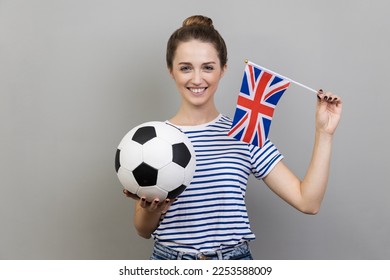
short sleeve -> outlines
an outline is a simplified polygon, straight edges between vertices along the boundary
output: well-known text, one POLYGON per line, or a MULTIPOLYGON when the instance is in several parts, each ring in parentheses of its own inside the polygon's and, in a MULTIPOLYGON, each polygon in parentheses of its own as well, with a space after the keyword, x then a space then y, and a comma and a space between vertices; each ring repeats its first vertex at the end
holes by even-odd
POLYGON ((279 161, 283 159, 283 156, 271 141, 267 140, 261 148, 253 145, 249 145, 249 149, 251 157, 252 172, 257 179, 261 179, 265 177, 275 166, 279 161))

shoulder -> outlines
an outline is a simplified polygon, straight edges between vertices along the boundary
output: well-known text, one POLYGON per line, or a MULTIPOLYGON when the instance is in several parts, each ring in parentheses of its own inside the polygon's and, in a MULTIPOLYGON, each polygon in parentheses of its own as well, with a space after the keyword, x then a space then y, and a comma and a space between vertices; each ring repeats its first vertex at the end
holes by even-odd
POLYGON ((217 126, 219 125, 224 127, 228 127, 230 130, 232 123, 232 119, 229 117, 225 115, 221 114, 220 115, 218 119, 218 120, 213 124, 217 126))
POLYGON ((232 123, 232 118, 229 117, 229 116, 222 114, 220 114, 220 118, 219 119, 220 121, 232 123))

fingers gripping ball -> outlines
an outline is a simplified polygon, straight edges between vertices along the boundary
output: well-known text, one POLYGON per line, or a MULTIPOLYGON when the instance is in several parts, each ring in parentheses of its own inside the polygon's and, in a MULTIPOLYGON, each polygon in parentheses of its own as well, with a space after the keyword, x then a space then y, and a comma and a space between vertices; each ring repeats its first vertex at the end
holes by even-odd
POLYGON ((142 124, 134 128, 127 133, 121 141, 117 149, 115 160, 115 167, 120 183, 130 192, 151 201, 157 198, 161 201, 167 198, 173 199, 182 193, 190 183, 194 175, 196 162, 194 150, 191 142, 185 134, 175 127, 164 122, 159 122, 155 121, 142 124))

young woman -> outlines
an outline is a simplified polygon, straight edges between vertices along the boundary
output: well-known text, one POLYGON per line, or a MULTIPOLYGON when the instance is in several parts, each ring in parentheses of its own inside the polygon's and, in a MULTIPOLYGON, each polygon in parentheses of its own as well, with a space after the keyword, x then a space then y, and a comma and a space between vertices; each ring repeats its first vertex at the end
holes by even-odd
POLYGON ((168 122, 178 127, 188 136, 195 148, 197 160, 197 166, 194 178, 189 187, 174 201, 167 200, 163 201, 155 200, 150 204, 143 198, 139 199, 125 190, 127 196, 137 200, 135 207, 134 224, 140 236, 147 238, 153 236, 155 243, 151 259, 252 259, 248 243, 256 237, 251 230, 245 204, 245 192, 248 178, 251 173, 257 178, 262 179, 269 188, 285 201, 303 213, 317 214, 327 186, 333 136, 340 119, 342 108, 342 99, 330 92, 319 91, 317 103, 315 137, 313 152, 305 177, 301 180, 294 175, 282 161, 282 156, 274 145, 268 140, 262 148, 241 142, 227 136, 231 123, 231 119, 221 114, 215 105, 214 98, 219 82, 227 69, 227 52, 225 42, 213 25, 212 19, 202 16, 191 16, 184 21, 182 26, 171 35, 167 45, 167 66, 181 96, 181 104, 179 110, 168 122))

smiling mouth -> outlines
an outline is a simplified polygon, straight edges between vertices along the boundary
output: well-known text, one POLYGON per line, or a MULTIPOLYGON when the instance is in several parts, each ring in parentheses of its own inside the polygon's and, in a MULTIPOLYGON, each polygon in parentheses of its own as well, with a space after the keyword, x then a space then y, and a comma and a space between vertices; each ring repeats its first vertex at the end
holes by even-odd
POLYGON ((207 87, 203 87, 201 88, 188 88, 193 94, 198 95, 199 95, 206 91, 207 87))

